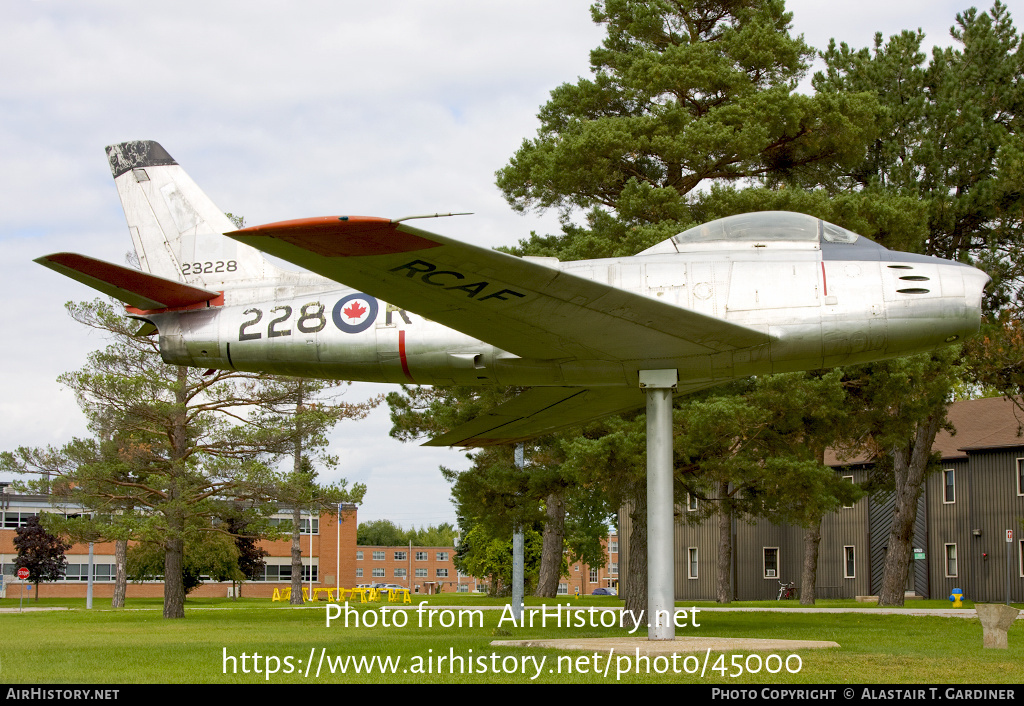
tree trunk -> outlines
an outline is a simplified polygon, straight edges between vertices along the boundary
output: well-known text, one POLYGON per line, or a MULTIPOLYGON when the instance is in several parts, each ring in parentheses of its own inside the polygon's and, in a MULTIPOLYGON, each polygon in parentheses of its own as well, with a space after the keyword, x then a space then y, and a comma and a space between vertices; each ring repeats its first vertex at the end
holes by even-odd
POLYGON ((175 397, 177 411, 171 434, 171 463, 166 494, 168 508, 165 515, 167 522, 167 538, 165 542, 164 603, 164 618, 184 618, 185 593, 183 580, 185 515, 184 510, 179 504, 181 500, 179 483, 188 472, 183 460, 187 454, 187 381, 188 369, 180 366, 176 370, 177 383, 175 397))
MULTIPOLYGON (((642 482, 633 486, 632 506, 630 511, 631 529, 629 540, 628 568, 626 567, 626 578, 623 585, 624 611, 631 611, 633 618, 646 624, 648 601, 647 591, 648 587, 647 534, 647 498, 646 485, 642 482)), ((627 617, 626 624, 631 624, 627 617)), ((620 576, 623 569, 620 565, 620 576)))
POLYGON ((723 604, 731 603, 733 593, 731 583, 732 545, 732 505, 728 497, 728 483, 718 483, 719 507, 718 519, 719 531, 719 537, 718 556, 716 568, 716 602, 723 604))
POLYGON ((165 546, 164 599, 164 618, 184 618, 184 608, 185 594, 183 582, 183 556, 184 542, 181 536, 166 539, 165 546))
POLYGON ((935 436, 939 427, 941 416, 940 412, 931 415, 918 426, 911 446, 895 449, 893 453, 895 482, 894 515, 888 539, 883 572, 883 579, 878 606, 904 606, 906 581, 910 567, 913 533, 917 515, 918 501, 923 491, 924 482, 935 436))
POLYGON ((804 556, 801 579, 800 600, 801 605, 814 605, 816 599, 815 592, 816 576, 821 534, 821 521, 810 528, 805 529, 804 536, 804 556))
POLYGON ((539 597, 553 598, 557 596, 558 585, 561 574, 561 567, 564 550, 564 540, 565 506, 563 494, 559 492, 549 494, 546 499, 546 512, 547 518, 544 526, 541 562, 537 588, 534 594, 539 597))
POLYGON ((112 607, 117 608, 123 608, 125 603, 127 579, 126 566, 127 540, 120 539, 115 542, 115 581, 114 592, 112 600, 112 607))
POLYGON ((301 512, 299 507, 295 506, 292 511, 292 517, 293 527, 291 540, 291 592, 290 605, 300 605, 304 603, 302 595, 302 581, 301 536, 300 530, 301 512))
MULTIPOLYGON (((301 508, 297 505, 292 508, 292 520, 293 526, 291 548, 291 590, 290 605, 303 605, 302 587, 301 535, 300 531, 301 517, 301 508)), ((293 450, 293 473, 297 479, 302 470, 302 461, 303 441, 300 421, 304 400, 304 386, 300 381, 297 390, 295 421, 296 425, 293 450)), ((312 532, 312 521, 309 528, 312 532)))

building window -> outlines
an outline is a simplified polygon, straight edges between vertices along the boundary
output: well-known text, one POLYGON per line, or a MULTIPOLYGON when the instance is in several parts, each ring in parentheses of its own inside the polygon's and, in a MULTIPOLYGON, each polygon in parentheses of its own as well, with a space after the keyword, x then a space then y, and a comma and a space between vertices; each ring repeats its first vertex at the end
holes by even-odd
POLYGON ((449 552, 437 552, 436 557, 436 561, 449 561, 449 552))
POLYGON ((469 591, 469 584, 468 584, 463 583, 458 585, 457 593, 468 593, 469 591))
POLYGON ((957 577, 957 544, 945 544, 945 556, 946 560, 945 565, 946 573, 946 577, 957 577))
POLYGON ((8 529, 15 529, 19 527, 26 526, 30 518, 36 517, 39 513, 29 512, 5 512, 3 515, 3 528, 8 529))
POLYGON ((617 539, 609 540, 608 547, 608 553, 618 553, 619 549, 618 548, 618 543, 617 539))
POLYGON ((385 578, 385 569, 381 567, 377 568, 373 568, 372 573, 373 578, 385 578))
POLYGON ((425 568, 416 568, 415 571, 415 578, 428 578, 428 570, 425 568))
MULTIPOLYGON (((290 564, 282 565, 275 565, 269 564, 264 567, 263 577, 257 580, 272 582, 287 582, 291 581, 292 576, 290 564)), ((303 565, 302 570, 302 582, 318 581, 318 567, 313 565, 312 570, 309 565, 303 565)))
MULTIPOLYGON (((289 528, 293 525, 291 518, 269 518, 269 524, 274 527, 279 527, 286 524, 289 528)), ((310 518, 300 518, 299 529, 300 534, 306 535, 310 534, 310 518)), ((312 534, 319 534, 319 518, 312 518, 312 534)))
MULTIPOLYGON (((851 475, 847 476, 843 476, 843 480, 846 481, 850 482, 852 485, 854 482, 854 477, 851 475)), ((844 509, 851 509, 855 506, 853 505, 843 505, 844 509)))
POLYGON ((693 495, 687 492, 687 511, 697 511, 697 498, 693 495))
POLYGON ((271 565, 269 564, 264 566, 263 576, 259 580, 274 582, 287 582, 291 580, 291 565, 271 565))
POLYGON ((778 563, 779 547, 765 547, 763 550, 763 566, 765 579, 778 579, 778 563))
POLYGON ((568 587, 567 583, 559 583, 557 591, 557 595, 568 595, 568 587))
POLYGON ((1019 560, 1020 576, 1024 579, 1024 540, 1019 541, 1019 560))
POLYGON ((610 576, 618 576, 618 562, 609 562, 608 572, 610 576))
POLYGON ((955 474, 953 469, 945 469, 943 472, 943 481, 944 485, 943 496, 943 500, 944 504, 951 504, 955 502, 955 474))
POLYGON ((385 560, 385 551, 373 551, 372 556, 373 560, 377 561, 381 561, 385 560))
POLYGON ((394 551, 394 561, 407 561, 407 551, 394 551))
POLYGON ((357 551, 356 554, 356 560, 359 561, 363 560, 363 551, 357 551))
MULTIPOLYGON (((64 577, 60 580, 67 581, 88 581, 88 563, 77 564, 67 563, 64 577)), ((113 581, 116 573, 116 567, 114 564, 102 563, 94 563, 93 568, 94 573, 93 576, 94 581, 100 582, 113 581)))
POLYGON ((362 578, 363 576, 363 569, 361 568, 357 568, 356 571, 356 577, 358 578, 362 578))
POLYGON ((436 577, 439 578, 447 578, 448 576, 448 569, 444 568, 446 569, 436 569, 436 577))
POLYGON ((1024 496, 1024 458, 1020 458, 1016 460, 1017 466, 1017 496, 1024 496))
POLYGON ((855 578, 855 548, 852 546, 844 546, 844 578, 850 579, 855 578))
POLYGON ((698 547, 688 547, 688 579, 698 579, 698 547))
POLYGON ((406 568, 395 568, 393 576, 396 578, 406 578, 406 568))
POLYGON ((421 551, 417 551, 415 554, 415 561, 428 561, 428 552, 421 551))

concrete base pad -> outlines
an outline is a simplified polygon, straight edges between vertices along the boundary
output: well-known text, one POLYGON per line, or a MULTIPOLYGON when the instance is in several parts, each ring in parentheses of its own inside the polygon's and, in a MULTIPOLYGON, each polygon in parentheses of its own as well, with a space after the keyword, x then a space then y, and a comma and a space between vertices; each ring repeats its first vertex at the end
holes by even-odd
POLYGON ((621 653, 648 655, 691 652, 718 652, 789 651, 805 649, 838 648, 840 644, 830 641, 708 637, 677 637, 671 641, 652 641, 645 637, 617 637, 612 638, 558 639, 512 640, 498 640, 490 642, 491 646, 512 647, 523 647, 591 651, 606 653, 610 650, 621 653))

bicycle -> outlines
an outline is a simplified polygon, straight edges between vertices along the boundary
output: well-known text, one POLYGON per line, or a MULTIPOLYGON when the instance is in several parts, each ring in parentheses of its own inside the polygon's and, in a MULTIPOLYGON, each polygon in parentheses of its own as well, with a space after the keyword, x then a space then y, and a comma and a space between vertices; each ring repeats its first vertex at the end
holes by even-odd
POLYGON ((777 596, 777 600, 788 600, 796 598, 796 586, 795 582, 785 583, 779 581, 780 588, 777 596))

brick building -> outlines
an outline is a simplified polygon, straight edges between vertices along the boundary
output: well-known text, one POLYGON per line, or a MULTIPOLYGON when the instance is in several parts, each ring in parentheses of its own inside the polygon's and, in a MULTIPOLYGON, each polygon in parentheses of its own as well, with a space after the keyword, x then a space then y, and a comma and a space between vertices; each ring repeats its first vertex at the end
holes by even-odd
POLYGON ((580 595, 591 595, 596 588, 617 589, 618 585, 618 537, 616 533, 612 533, 601 541, 605 550, 606 558, 605 566, 601 568, 594 568, 578 560, 568 563, 568 575, 560 578, 558 594, 572 596, 578 591, 580 595))
MULTIPOLYGON (((345 505, 339 523, 337 516, 326 514, 313 518, 303 512, 300 528, 304 586, 315 588, 352 587, 362 584, 397 584, 419 594, 483 592, 487 590, 488 580, 458 574, 454 564, 455 548, 451 546, 360 546, 356 544, 357 512, 355 505, 345 505)), ((17 527, 24 525, 29 517, 46 512, 81 512, 55 505, 47 495, 22 495, 3 491, 0 495, 0 571, 6 598, 16 597, 24 585, 16 579, 14 539, 17 527)), ((578 561, 569 563, 569 576, 560 578, 559 595, 589 595, 597 588, 616 588, 618 580, 618 542, 616 534, 601 540, 608 554, 606 565, 598 570, 578 561)), ((244 582, 242 596, 270 598, 275 590, 289 587, 291 582, 290 539, 273 541, 262 540, 259 545, 268 552, 263 574, 259 579, 244 582)), ((89 545, 77 544, 66 552, 67 566, 65 578, 40 584, 40 597, 85 597, 87 588, 89 545)), ((113 542, 98 542, 93 545, 93 597, 99 599, 113 597, 115 566, 113 542)), ((163 597, 163 581, 128 582, 127 597, 163 597)), ((208 579, 188 595, 195 597, 228 597, 232 589, 232 582, 216 582, 208 579)), ((291 522, 291 510, 284 508, 271 517, 274 522, 291 522)))
POLYGON ((361 545, 355 548, 356 579, 358 583, 372 583, 393 584, 409 589, 415 593, 429 594, 451 592, 476 592, 479 584, 473 577, 460 576, 454 565, 455 548, 451 546, 367 546, 361 545))
MULTIPOLYGON (((340 525, 337 516, 325 514, 311 519, 308 512, 302 514, 301 539, 304 585, 314 587, 351 587, 363 582, 356 577, 356 541, 357 511, 355 505, 344 505, 340 525)), ((46 495, 19 495, 5 492, 0 495, 0 568, 7 598, 16 597, 23 588, 16 578, 14 562, 17 554, 13 541, 18 527, 24 524, 30 516, 46 512, 65 512, 65 508, 54 506, 46 495)), ((271 597, 274 590, 290 586, 291 576, 290 539, 274 541, 261 541, 259 545, 268 552, 263 576, 259 580, 245 582, 241 594, 248 597, 271 597)), ((64 579, 56 582, 45 582, 40 585, 40 597, 85 597, 87 587, 88 545, 76 544, 66 552, 67 568, 64 579)), ((100 542, 93 545, 94 598, 109 598, 113 596, 115 568, 114 543, 100 542)), ((128 582, 127 597, 163 597, 163 581, 128 582)), ((225 597, 230 594, 232 583, 207 581, 188 595, 196 597, 225 597)), ((271 517, 278 521, 291 521, 291 511, 284 509, 271 517)))

